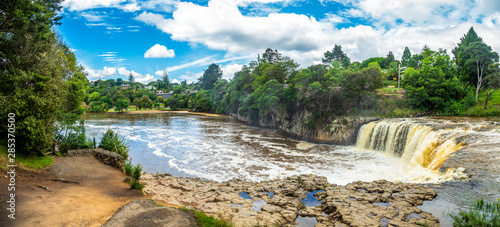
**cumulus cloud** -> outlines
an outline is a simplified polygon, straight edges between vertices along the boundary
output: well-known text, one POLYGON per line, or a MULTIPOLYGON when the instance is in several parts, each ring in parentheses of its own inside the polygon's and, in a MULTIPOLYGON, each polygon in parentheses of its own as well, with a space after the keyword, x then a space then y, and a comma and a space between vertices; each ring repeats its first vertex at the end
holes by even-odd
POLYGON ((340 44, 351 59, 360 61, 371 57, 387 55, 390 50, 397 56, 401 56, 406 45, 414 52, 419 51, 426 44, 434 49, 441 48, 451 50, 472 25, 483 39, 495 49, 500 48, 500 40, 490 37, 500 30, 500 18, 498 1, 490 0, 472 2, 464 0, 454 1, 440 0, 430 1, 410 0, 406 1, 392 0, 362 0, 342 1, 349 9, 342 13, 324 15, 325 17, 318 21, 315 17, 291 13, 272 13, 265 16, 245 16, 239 10, 238 6, 253 2, 266 2, 266 0, 252 1, 211 0, 206 7, 189 2, 178 2, 171 18, 166 18, 159 13, 143 12, 135 19, 154 26, 170 35, 173 40, 189 42, 194 45, 201 44, 211 49, 226 51, 230 54, 262 53, 268 47, 275 49, 296 60, 302 65, 309 65, 320 60, 324 52, 332 49, 335 44, 340 44), (352 20, 357 17, 361 17, 365 20, 372 21, 371 25, 361 25, 345 28, 336 28, 337 24, 352 20), (490 7, 489 15, 486 9, 490 7), (480 24, 477 19, 483 20, 480 24), (495 12, 492 8, 498 8, 495 12))
POLYGON ((135 70, 127 70, 126 68, 122 67, 118 68, 117 69, 118 74, 124 76, 128 78, 128 77, 131 73, 133 75, 135 80, 133 81, 141 83, 146 84, 150 82, 155 81, 156 79, 154 76, 149 74, 143 75, 134 71, 135 70))
POLYGON ((221 68, 223 72, 223 74, 222 78, 228 80, 233 78, 234 77, 234 73, 241 70, 243 66, 244 65, 233 63, 235 64, 230 64, 226 65, 221 68))
POLYGON ((180 81, 176 79, 173 79, 172 78, 171 83, 175 83, 180 84, 180 81))
POLYGON ((125 11, 126 12, 134 12, 140 10, 141 8, 136 2, 135 0, 132 3, 126 4, 122 6, 121 5, 121 9, 125 11))
POLYGON ((111 76, 116 76, 116 72, 117 72, 116 68, 112 67, 107 67, 106 65, 103 69, 97 70, 90 69, 89 67, 85 67, 85 71, 87 72, 89 80, 103 79, 103 78, 111 76))
POLYGON ((174 50, 168 50, 167 47, 159 44, 156 44, 153 46, 145 52, 144 57, 145 58, 173 58, 175 55, 174 50))

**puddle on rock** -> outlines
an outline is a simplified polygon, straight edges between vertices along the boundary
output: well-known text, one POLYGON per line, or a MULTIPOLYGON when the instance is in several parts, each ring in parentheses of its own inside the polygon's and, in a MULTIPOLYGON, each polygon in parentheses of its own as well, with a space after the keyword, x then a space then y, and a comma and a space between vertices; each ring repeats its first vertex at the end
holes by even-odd
POLYGON ((263 211, 261 210, 263 206, 267 204, 268 203, 263 200, 257 200, 252 203, 252 206, 251 210, 259 212, 263 211))
POLYGON ((412 213, 410 214, 409 214, 406 220, 408 221, 415 218, 420 219, 422 219, 421 215, 417 213, 412 213))
POLYGON ((319 190, 311 192, 310 192, 306 194, 306 198, 302 200, 303 203, 305 207, 314 207, 320 205, 321 205, 321 201, 318 200, 314 194, 318 192, 322 192, 324 190, 319 190))
POLYGON ((261 192, 266 194, 270 197, 268 198, 272 198, 274 195, 274 193, 270 192, 261 192))
POLYGON ((243 207, 245 205, 243 204, 235 204, 231 203, 231 208, 239 207, 243 207))
POLYGON ((389 202, 383 203, 374 202, 374 203, 371 204, 373 205, 386 207, 389 207, 390 205, 390 203, 389 202))
POLYGON ((240 197, 244 199, 254 199, 250 197, 248 193, 243 191, 243 192, 240 193, 239 196, 240 197))
POLYGON ((383 217, 385 218, 381 218, 380 221, 381 227, 387 227, 389 225, 390 219, 383 217))
POLYGON ((295 222, 298 224, 295 226, 300 227, 314 227, 318 222, 316 218, 317 217, 303 217, 299 215, 296 219, 295 222))

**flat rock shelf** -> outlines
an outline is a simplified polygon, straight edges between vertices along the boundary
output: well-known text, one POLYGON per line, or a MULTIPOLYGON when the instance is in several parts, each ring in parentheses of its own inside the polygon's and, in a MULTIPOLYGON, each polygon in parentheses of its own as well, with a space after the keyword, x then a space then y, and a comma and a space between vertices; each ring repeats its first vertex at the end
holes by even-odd
POLYGON ((143 192, 156 201, 163 201, 169 204, 202 210, 209 215, 229 221, 235 226, 278 226, 294 225, 298 216, 315 217, 318 222, 316 226, 419 226, 423 225, 434 226, 439 226, 439 219, 418 208, 426 200, 433 200, 437 195, 436 191, 424 185, 405 183, 396 183, 383 180, 368 182, 355 182, 342 186, 328 183, 325 177, 313 175, 298 175, 279 180, 252 182, 237 180, 232 180, 224 182, 207 181, 196 178, 186 178, 174 177, 169 174, 144 174, 141 181, 147 184, 143 192), (307 197, 306 193, 316 191, 315 196, 322 204, 315 207, 306 207, 303 200, 307 197), (259 209, 255 210, 255 202, 262 203, 262 199, 266 203, 259 209), (241 197, 242 192, 246 192, 249 196, 241 197))

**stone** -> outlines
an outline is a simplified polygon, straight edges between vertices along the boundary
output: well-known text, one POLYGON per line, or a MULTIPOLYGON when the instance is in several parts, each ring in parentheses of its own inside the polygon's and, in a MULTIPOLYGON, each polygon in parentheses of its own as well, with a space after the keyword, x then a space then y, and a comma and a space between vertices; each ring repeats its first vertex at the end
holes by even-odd
POLYGON ((102 227, 118 227, 122 226, 139 227, 154 227, 158 226, 162 227, 196 227, 197 223, 191 214, 175 208, 169 207, 165 207, 155 204, 154 201, 147 199, 138 199, 130 202, 121 207, 102 227))

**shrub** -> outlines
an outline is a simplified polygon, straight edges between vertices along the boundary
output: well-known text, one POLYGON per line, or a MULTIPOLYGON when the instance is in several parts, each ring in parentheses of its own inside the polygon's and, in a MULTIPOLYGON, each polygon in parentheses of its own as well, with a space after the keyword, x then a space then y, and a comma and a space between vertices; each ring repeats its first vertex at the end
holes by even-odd
POLYGON ((140 165, 138 165, 134 166, 131 161, 126 161, 123 167, 123 171, 126 175, 130 177, 130 183, 129 181, 130 188, 139 190, 141 192, 144 187, 144 185, 140 183, 141 174, 142 170, 142 166, 140 165))
POLYGON ((486 202, 486 204, 483 199, 477 201, 475 205, 468 211, 461 210, 458 215, 448 214, 454 219, 453 226, 461 227, 462 226, 466 227, 471 226, 491 227, 496 226, 500 226, 500 199, 498 199, 498 202, 490 203, 486 202))
POLYGON ((61 122, 61 124, 56 133, 56 139, 59 145, 60 152, 65 152, 72 149, 81 149, 88 148, 92 147, 92 141, 86 138, 86 131, 84 125, 84 120, 82 120, 77 124, 73 124, 65 122, 61 122))
POLYGON ((128 146, 125 142, 123 138, 120 138, 118 134, 114 132, 110 129, 108 129, 101 139, 101 141, 98 148, 102 148, 116 153, 120 155, 125 159, 129 158, 128 151, 128 146))

